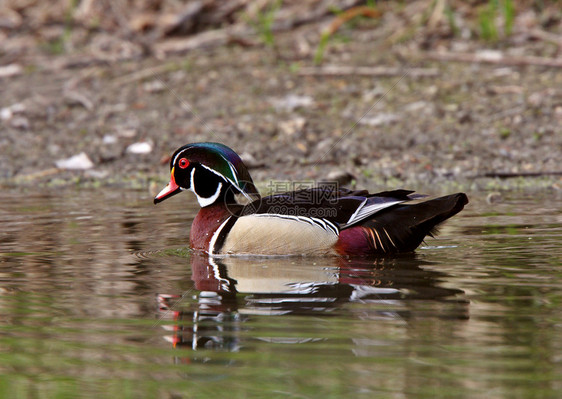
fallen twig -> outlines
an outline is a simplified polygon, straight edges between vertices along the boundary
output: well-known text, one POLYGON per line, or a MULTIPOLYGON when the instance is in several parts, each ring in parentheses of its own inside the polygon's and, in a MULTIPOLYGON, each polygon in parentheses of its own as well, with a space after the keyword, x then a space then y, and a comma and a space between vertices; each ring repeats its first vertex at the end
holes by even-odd
POLYGON ((562 58, 549 58, 533 56, 507 56, 499 54, 492 56, 485 54, 462 53, 440 52, 429 52, 421 54, 421 58, 430 59, 440 61, 479 63, 485 63, 501 65, 520 66, 542 66, 547 67, 562 68, 562 58))
POLYGON ((353 67, 347 66, 329 65, 331 66, 315 67, 306 67, 299 70, 299 75, 308 76, 344 76, 348 75, 357 76, 368 76, 375 77, 379 76, 383 77, 394 76, 401 76, 406 74, 412 77, 433 77, 439 75, 439 70, 435 68, 411 68, 375 66, 371 67, 353 67))
POLYGON ((489 172, 481 174, 474 176, 476 178, 480 178, 484 177, 489 178, 505 178, 528 177, 532 177, 553 176, 562 175, 562 171, 545 171, 541 172, 489 172))
POLYGON ((528 34, 531 37, 535 39, 542 40, 544 41, 553 43, 559 46, 562 46, 562 36, 540 29, 532 29, 527 31, 523 31, 528 34))
POLYGON ((135 82, 139 80, 143 80, 149 78, 153 78, 160 74, 174 70, 179 68, 179 65, 166 63, 166 64, 146 68, 117 78, 112 82, 116 85, 123 85, 135 82))
POLYGON ((183 54, 195 49, 206 48, 212 48, 226 44, 234 38, 247 36, 252 33, 252 30, 242 25, 236 25, 226 28, 213 30, 203 32, 192 37, 166 40, 155 44, 153 50, 157 57, 162 59, 171 54, 183 54))
POLYGON ((353 7, 343 12, 339 15, 333 20, 325 34, 329 35, 333 35, 343 24, 358 16, 362 16, 372 18, 380 18, 382 14, 380 11, 372 7, 366 6, 356 6, 358 7, 353 7))
POLYGON ((16 181, 32 181, 52 175, 57 174, 63 172, 63 169, 58 168, 54 167, 56 168, 50 168, 36 172, 24 175, 18 175, 11 179, 11 180, 16 181))

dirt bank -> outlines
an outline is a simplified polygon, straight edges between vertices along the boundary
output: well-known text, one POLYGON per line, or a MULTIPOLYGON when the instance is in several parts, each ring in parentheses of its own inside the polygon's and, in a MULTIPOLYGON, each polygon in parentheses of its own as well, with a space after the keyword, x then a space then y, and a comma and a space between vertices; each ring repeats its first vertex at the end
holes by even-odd
MULTIPOLYGON (((0 182, 3 186, 34 185, 124 185, 141 188, 154 181, 156 186, 168 178, 167 158, 176 147, 194 141, 220 141, 232 147, 247 161, 255 180, 336 178, 346 182, 371 187, 458 185, 471 188, 532 186, 559 189, 562 184, 562 19, 559 5, 517 8, 510 31, 501 33, 506 17, 500 10, 493 23, 500 27, 495 37, 484 37, 478 1, 442 13, 430 7, 432 1, 417 1, 402 5, 392 2, 380 4, 380 17, 364 13, 345 22, 322 2, 276 3, 252 10, 244 1, 233 13, 222 15, 223 21, 208 22, 214 10, 202 8, 184 22, 162 22, 170 10, 147 10, 135 3, 127 27, 98 19, 97 27, 88 24, 100 10, 71 9, 71 16, 54 12, 43 20, 28 11, 34 7, 3 11, 0 47, 0 182), (331 26, 333 31, 322 53, 321 36, 331 26), (204 27, 187 26, 189 21, 208 21, 204 27), (338 17, 345 23, 335 29, 338 17)), ((342 10, 353 9, 354 2, 343 2, 342 10)))

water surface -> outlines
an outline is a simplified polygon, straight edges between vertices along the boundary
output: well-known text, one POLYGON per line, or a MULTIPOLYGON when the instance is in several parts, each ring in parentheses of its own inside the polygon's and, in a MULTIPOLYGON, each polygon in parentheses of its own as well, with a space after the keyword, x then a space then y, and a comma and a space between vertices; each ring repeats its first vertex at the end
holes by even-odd
POLYGON ((186 248, 189 226, 195 213, 193 197, 178 196, 155 208, 146 193, 109 191, 3 192, 0 208, 0 397, 16 397, 215 398, 374 398, 434 397, 452 398, 558 398, 562 389, 562 200, 556 192, 505 194, 502 203, 487 204, 484 193, 472 193, 470 206, 444 226, 438 239, 428 239, 415 255, 386 259, 298 258, 212 260, 191 254, 186 248))

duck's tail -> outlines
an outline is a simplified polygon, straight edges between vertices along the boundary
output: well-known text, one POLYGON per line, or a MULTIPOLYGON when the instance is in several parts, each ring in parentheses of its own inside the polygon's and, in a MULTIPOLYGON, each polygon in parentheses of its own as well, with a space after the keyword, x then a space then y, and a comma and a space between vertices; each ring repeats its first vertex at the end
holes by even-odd
POLYGON ((365 221, 359 225, 341 231, 337 247, 340 253, 365 255, 370 254, 388 254, 414 251, 422 242, 426 236, 433 236, 437 234, 439 224, 461 211, 468 202, 467 194, 461 193, 454 194, 417 203, 406 203, 396 205, 375 214, 373 218, 365 221))

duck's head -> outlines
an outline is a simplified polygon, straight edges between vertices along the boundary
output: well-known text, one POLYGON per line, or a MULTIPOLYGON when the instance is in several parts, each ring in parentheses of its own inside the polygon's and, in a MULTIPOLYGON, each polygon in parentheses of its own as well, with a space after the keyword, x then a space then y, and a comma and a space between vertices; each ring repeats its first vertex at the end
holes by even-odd
POLYGON ((214 204, 218 201, 223 201, 227 203, 235 203, 240 196, 246 202, 254 200, 259 194, 246 167, 239 156, 231 148, 219 143, 204 142, 185 145, 176 150, 170 161, 171 176, 170 183, 153 199, 156 204, 184 190, 191 190, 196 196, 201 208, 214 204))

